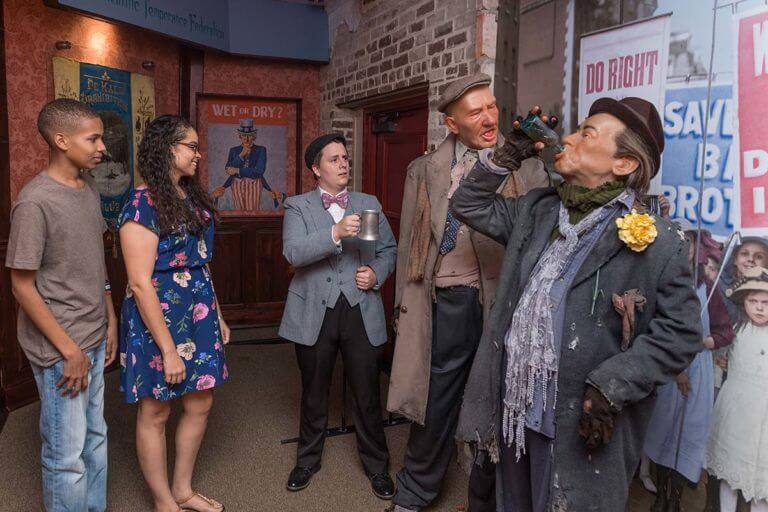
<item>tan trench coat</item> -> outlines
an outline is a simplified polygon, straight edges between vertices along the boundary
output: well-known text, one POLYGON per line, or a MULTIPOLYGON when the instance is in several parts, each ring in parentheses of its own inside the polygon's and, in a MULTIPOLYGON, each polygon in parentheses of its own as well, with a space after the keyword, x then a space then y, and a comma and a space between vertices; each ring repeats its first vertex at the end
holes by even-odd
MULTIPOLYGON (((398 249, 395 306, 401 308, 388 395, 387 408, 423 425, 426 411, 431 363, 432 331, 433 276, 444 231, 449 201, 447 194, 450 186, 450 169, 455 151, 455 137, 451 133, 434 152, 420 157, 409 164, 404 190, 398 249), (426 180, 426 188, 429 199, 432 236, 429 245, 423 280, 408 282, 408 272, 418 187, 421 180, 426 180)), ((488 318, 505 249, 493 240, 471 229, 470 236, 479 264, 484 318, 488 318)), ((532 159, 525 162, 520 170, 510 175, 501 187, 501 193, 508 197, 517 197, 534 188, 549 186, 549 180, 539 160, 532 159)))

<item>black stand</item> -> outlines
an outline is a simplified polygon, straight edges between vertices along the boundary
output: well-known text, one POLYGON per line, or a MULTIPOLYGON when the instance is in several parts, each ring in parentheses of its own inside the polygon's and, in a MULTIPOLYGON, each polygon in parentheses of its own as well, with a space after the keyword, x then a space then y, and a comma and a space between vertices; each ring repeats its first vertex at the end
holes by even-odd
MULTIPOLYGON (((332 437, 354 433, 356 430, 354 425, 347 425, 346 412, 347 378, 344 369, 342 387, 342 402, 341 425, 337 427, 331 427, 326 430, 326 437, 332 437)), ((411 422, 407 419, 402 417, 394 418, 391 412, 386 419, 381 421, 385 427, 391 427, 411 422)), ((289 444, 298 442, 300 438, 296 437, 281 440, 280 444, 289 444)))

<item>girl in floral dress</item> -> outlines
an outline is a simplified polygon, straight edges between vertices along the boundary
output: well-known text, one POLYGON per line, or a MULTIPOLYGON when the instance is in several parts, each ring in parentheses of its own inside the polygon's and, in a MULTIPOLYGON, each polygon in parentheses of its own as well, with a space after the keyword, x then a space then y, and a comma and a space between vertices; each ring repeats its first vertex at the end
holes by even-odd
POLYGON ((196 178, 199 159, 197 132, 184 118, 165 115, 151 123, 139 147, 138 158, 139 168, 146 185, 136 189, 120 215, 120 237, 128 278, 128 292, 122 308, 120 345, 121 367, 121 389, 127 402, 139 404, 136 441, 140 466, 152 493, 156 512, 176 512, 181 509, 205 512, 221 512, 223 505, 192 490, 191 483, 195 460, 204 434, 213 399, 212 389, 229 379, 223 347, 229 340, 229 329, 220 314, 208 267, 212 255, 215 211, 211 200, 196 178), (181 400, 183 411, 176 432, 176 456, 172 485, 168 483, 165 426, 170 413, 170 401, 181 400))

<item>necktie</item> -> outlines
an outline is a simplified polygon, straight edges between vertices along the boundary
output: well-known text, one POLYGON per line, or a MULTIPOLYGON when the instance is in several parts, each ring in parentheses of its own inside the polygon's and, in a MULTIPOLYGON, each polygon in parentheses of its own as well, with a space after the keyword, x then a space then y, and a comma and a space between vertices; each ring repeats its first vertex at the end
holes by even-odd
MULTIPOLYGON (((452 178, 452 184, 448 194, 450 198, 463 180, 466 169, 471 169, 477 161, 477 152, 474 150, 468 150, 464 155, 458 165, 455 159, 452 163, 452 168, 451 172, 452 178)), ((455 248, 458 232, 461 226, 461 222, 454 216, 450 206, 446 218, 446 226, 442 241, 439 249, 440 255, 445 255, 451 252, 455 248)))
POLYGON ((322 193, 321 198, 324 208, 327 209, 333 204, 337 204, 339 206, 343 209, 346 209, 348 203, 348 199, 349 195, 348 191, 345 191, 336 196, 333 196, 327 193, 322 193))

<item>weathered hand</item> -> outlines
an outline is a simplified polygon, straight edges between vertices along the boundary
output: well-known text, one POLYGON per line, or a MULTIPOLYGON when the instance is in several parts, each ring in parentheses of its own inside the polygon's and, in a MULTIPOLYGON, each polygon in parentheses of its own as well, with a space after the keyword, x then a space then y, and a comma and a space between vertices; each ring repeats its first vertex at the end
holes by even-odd
POLYGON ((238 174, 239 172, 239 168, 228 166, 229 167, 225 167, 225 173, 228 175, 233 176, 238 174))
MULTIPOLYGON (((528 137, 521 129, 522 116, 518 116, 514 122, 512 131, 507 135, 503 146, 495 150, 492 159, 493 163, 497 165, 511 170, 515 170, 519 169, 523 160, 537 155, 546 146, 541 142, 535 142, 528 137)), ((542 115, 541 108, 537 105, 530 110, 531 114, 538 115, 550 128, 554 129, 558 121, 557 117, 542 115)))
POLYGON ((354 214, 342 218, 333 228, 333 235, 335 240, 357 236, 360 230, 360 214, 354 214))
POLYGON ((375 286, 377 281, 377 277, 375 273, 371 267, 367 266, 362 266, 357 269, 356 274, 356 284, 359 289, 364 290, 370 290, 375 286))
POLYGON ((583 408, 583 413, 580 421, 579 430, 579 434, 586 439, 586 444, 587 450, 592 451, 609 442, 611 438, 615 425, 614 420, 617 414, 618 414, 605 397, 593 386, 588 385, 584 395, 583 408))
POLYGON ((241 152, 239 156, 240 156, 241 159, 247 159, 250 153, 250 149, 249 147, 245 147, 241 152))

